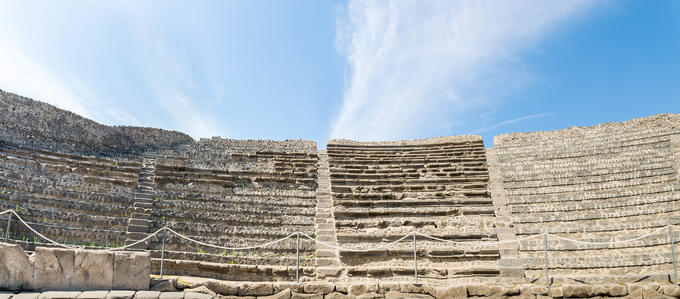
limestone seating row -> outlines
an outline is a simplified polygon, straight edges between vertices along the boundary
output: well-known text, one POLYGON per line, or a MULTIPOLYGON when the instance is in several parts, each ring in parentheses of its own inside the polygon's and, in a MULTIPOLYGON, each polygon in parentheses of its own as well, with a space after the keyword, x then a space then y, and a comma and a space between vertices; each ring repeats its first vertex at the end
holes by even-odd
POLYGON ((482 166, 484 162, 484 156, 481 155, 477 157, 465 157, 443 158, 430 160, 425 158, 419 159, 403 159, 392 161, 394 160, 375 160, 369 159, 365 160, 333 159, 335 158, 329 150, 329 161, 333 168, 368 168, 368 166, 379 166, 386 165, 393 168, 410 167, 418 167, 422 168, 433 167, 446 167, 453 164, 465 166, 482 166))
POLYGON ((513 189, 507 190, 508 196, 540 195, 544 195, 566 193, 572 193, 592 191, 599 191, 612 189, 617 190, 633 188, 645 188, 646 185, 656 186, 660 184, 672 184, 678 181, 676 175, 670 174, 665 174, 663 175, 637 178, 615 181, 611 181, 599 183, 568 185, 562 185, 547 187, 523 189, 513 189))
POLYGON ((364 143, 348 144, 344 144, 331 140, 327 145, 327 149, 338 149, 355 150, 359 151, 364 150, 400 151, 423 150, 437 149, 440 148, 447 149, 459 147, 466 147, 483 146, 482 139, 477 140, 455 141, 446 141, 429 143, 415 144, 409 144, 405 143, 397 144, 368 144, 364 143))
MULTIPOLYGON (((164 265, 164 273, 171 275, 176 275, 197 276, 224 280, 237 281, 295 281, 296 270, 296 266, 268 265, 245 265, 225 263, 218 263, 190 260, 165 260, 164 265)), ((306 281, 314 279, 315 275, 315 267, 300 267, 300 275, 301 281, 306 281)), ((160 269, 160 258, 152 258, 151 263, 151 268, 153 273, 157 273, 160 269)))
POLYGON ((590 166, 600 169, 608 165, 613 165, 607 163, 635 163, 635 165, 651 165, 668 162, 670 161, 672 157, 669 152, 657 151, 656 150, 647 154, 632 153, 620 153, 581 158, 565 159, 538 159, 522 161, 509 162, 502 164, 502 170, 513 171, 524 171, 528 174, 532 174, 532 171, 543 171, 555 168, 560 168, 561 172, 568 172, 578 170, 579 167, 590 166))
MULTIPOLYGON (((398 192, 389 190, 382 192, 376 192, 350 193, 332 192, 333 197, 339 199, 338 205, 345 200, 366 201, 377 202, 383 200, 392 200, 415 199, 420 200, 456 198, 465 198, 477 201, 483 201, 487 203, 489 199, 489 195, 487 190, 480 190, 466 189, 464 190, 451 190, 429 191, 407 192, 398 192)), ((344 192, 346 189, 342 189, 344 192)))
POLYGON ((515 224, 530 223, 563 222, 567 222, 585 220, 608 219, 626 218, 633 216, 656 214, 680 211, 680 206, 675 202, 665 202, 646 205, 638 205, 636 209, 607 208, 588 211, 584 211, 576 213, 570 213, 566 216, 564 212, 553 212, 531 213, 523 214, 515 219, 515 224))
POLYGON ((55 197, 27 192, 16 191, 14 192, 11 191, 6 193, 8 204, 25 205, 36 207, 42 207, 51 208, 66 212, 72 212, 86 214, 92 211, 102 211, 97 214, 104 216, 124 216, 129 208, 129 205, 112 202, 99 202, 88 200, 84 200, 73 198, 55 197))
POLYGON ((609 176, 619 176, 628 173, 643 172, 664 171, 667 169, 672 168, 672 164, 669 162, 659 162, 651 164, 631 163, 626 163, 616 164, 620 168, 612 170, 611 167, 602 166, 598 168, 593 167, 589 168, 584 167, 568 172, 554 172, 550 171, 546 173, 530 175, 526 174, 520 174, 517 172, 510 172, 512 176, 518 176, 516 177, 509 177, 503 180, 504 184, 511 188, 516 183, 539 181, 551 181, 571 178, 585 180, 590 179, 593 177, 601 177, 605 178, 609 176))
POLYGON ((598 209, 629 208, 633 208, 637 206, 643 206, 655 204, 680 201, 680 194, 677 192, 657 192, 657 193, 634 196, 614 196, 607 199, 601 199, 596 201, 574 202, 561 202, 526 204, 527 205, 512 204, 512 211, 518 214, 523 213, 565 212, 579 213, 581 211, 586 211, 598 209))
MULTIPOLYGON (((629 168, 638 169, 652 168, 671 165, 669 156, 662 156, 664 157, 650 158, 645 157, 620 159, 618 158, 610 158, 577 162, 568 162, 556 164, 543 161, 542 163, 526 163, 523 165, 512 167, 503 167, 504 176, 508 179, 511 177, 525 177, 530 180, 544 178, 550 178, 564 176, 569 177, 587 173, 591 169, 595 172, 605 173, 608 171, 615 171, 610 165, 618 165, 623 169, 629 168)), ((523 179, 516 179, 521 181, 523 179)))
MULTIPOLYGON (((672 266, 672 259, 669 246, 668 245, 666 252, 653 251, 645 252, 641 254, 632 254, 629 249, 617 255, 609 252, 614 250, 601 251, 582 257, 554 257, 548 259, 549 268, 554 269, 606 269, 626 267, 632 267, 628 271, 635 273, 635 267, 658 265, 663 265, 672 266)), ((536 253, 532 255, 536 257, 528 257, 526 252, 520 252, 520 258, 525 265, 526 269, 533 270, 543 269, 545 266, 545 261, 542 253, 536 253)))
POLYGON ((402 236, 416 229, 424 233, 431 233, 426 231, 421 231, 421 229, 431 227, 437 230, 430 235, 435 235, 439 234, 447 227, 454 227, 457 233, 470 232, 476 232, 487 227, 493 227, 493 218, 486 215, 476 215, 472 216, 465 216, 447 217, 429 218, 425 217, 417 218, 371 218, 359 219, 337 220, 336 225, 337 229, 342 229, 346 232, 354 232, 371 228, 387 228, 394 230, 397 228, 403 228, 404 231, 400 233, 402 236))
POLYGON ((369 218, 378 217, 420 217, 424 214, 434 217, 435 216, 479 215, 494 215, 494 211, 493 207, 450 207, 446 206, 436 207, 430 207, 416 206, 417 210, 412 207, 400 208, 340 208, 336 206, 334 213, 337 220, 369 218))
POLYGON ((545 179, 538 181, 530 181, 505 183, 506 190, 528 188, 541 188, 559 186, 570 185, 593 184, 598 183, 629 180, 639 178, 645 178, 668 175, 675 175, 675 170, 671 168, 657 168, 657 169, 638 171, 632 170, 619 172, 615 171, 608 174, 573 177, 569 178, 545 179))
POLYGON ((623 130, 616 129, 610 130, 599 130, 591 128, 586 128, 588 134, 576 136, 570 136, 568 132, 560 131, 552 131, 550 138, 545 138, 530 136, 535 133, 527 133, 514 140, 507 139, 512 135, 504 135, 496 136, 494 145, 499 147, 510 148, 525 148, 532 146, 537 148, 544 147, 548 149, 569 146, 595 146, 600 143, 604 145, 614 143, 635 141, 650 138, 667 136, 677 134, 680 130, 676 129, 653 129, 641 127, 637 128, 628 127, 623 130))
MULTIPOLYGON (((71 225, 79 225, 77 226, 67 226, 61 223, 57 224, 49 224, 42 221, 38 222, 26 221, 30 226, 44 235, 58 242, 65 244, 70 244, 94 246, 100 246, 115 247, 122 246, 125 241, 125 231, 113 230, 104 228, 92 227, 82 229, 87 223, 68 223, 71 225)), ((20 224, 14 223, 11 228, 12 233, 11 237, 18 240, 29 240, 33 242, 41 241, 42 239, 20 224)))
MULTIPOLYGON (((538 225, 535 223, 527 223, 526 225, 516 224, 515 229, 517 235, 529 235, 540 234, 544 232, 553 233, 594 232, 599 232, 622 231, 626 230, 658 227, 662 227, 672 223, 680 223, 680 212, 674 211, 665 213, 652 213, 648 214, 644 213, 632 216, 630 215, 622 219, 617 218, 611 219, 606 218, 589 220, 572 221, 558 224, 556 223, 549 223, 538 225)), ((519 218, 520 216, 512 216, 519 218)))
POLYGON ((80 200, 94 203, 98 203, 102 202, 125 205, 132 202, 129 196, 129 189, 122 189, 118 188, 106 190, 102 190, 98 188, 93 191, 89 188, 91 190, 82 190, 66 189, 62 187, 54 185, 50 186, 36 182, 27 181, 22 179, 17 180, 13 178, 8 179, 8 176, 0 176, 0 186, 6 189, 7 197, 13 192, 22 192, 39 197, 62 198, 68 200, 80 200), (108 193, 102 191, 109 191, 108 193))
POLYGON ((137 178, 141 166, 134 162, 119 162, 116 160, 106 160, 96 159, 81 161, 73 159, 56 156, 48 156, 26 151, 21 151, 5 148, 1 148, 2 152, 0 155, 0 159, 17 164, 32 165, 39 165, 45 168, 60 172, 74 172, 86 175, 99 176, 107 176, 113 178, 119 178, 122 180, 128 180, 137 178))
POLYGON ((625 152, 629 152, 633 148, 643 150, 650 150, 662 147, 670 142, 670 135, 663 135, 659 136, 651 136, 643 139, 627 140, 614 140, 610 143, 595 141, 589 145, 581 145, 565 143, 563 146, 545 146, 531 145, 524 147, 509 148, 502 146, 497 146, 500 156, 513 155, 513 160, 520 161, 528 159, 542 158, 546 159, 550 158, 555 159, 559 159, 594 156, 625 152))
MULTIPOLYGON (((613 232, 581 233, 557 234, 557 236, 586 242, 597 242, 603 244, 594 244, 582 243, 558 239, 554 234, 548 237, 548 246, 550 250, 557 251, 568 251, 574 254, 586 255, 590 254, 594 251, 601 250, 624 249, 631 248, 644 249, 647 247, 662 246, 660 249, 665 251, 664 246, 669 247, 665 249, 670 249, 669 233, 665 227, 654 227, 656 228, 640 229, 622 232, 618 231, 613 232), (641 239, 635 239, 646 234, 653 234, 641 239), (632 240, 625 242, 618 242, 623 240, 632 240)), ((544 251, 545 246, 543 242, 543 236, 538 236, 528 240, 523 240, 519 242, 520 248, 524 251, 544 251)), ((673 233, 674 242, 680 241, 680 232, 676 229, 673 233)), ((658 250, 658 247, 651 250, 658 250)))
POLYGON ((442 197, 425 199, 421 198, 407 198, 395 200, 391 199, 338 199, 334 201, 336 207, 345 208, 389 208, 412 207, 437 207, 441 206, 456 207, 460 207, 480 205, 487 205, 492 204, 491 199, 485 198, 478 199, 474 198, 467 198, 463 197, 457 198, 440 196, 442 197))
POLYGON ((488 176, 457 176, 455 177, 447 177, 443 178, 435 177, 426 177, 403 179, 347 179, 331 178, 332 185, 339 186, 355 186, 359 185, 363 186, 372 185, 426 185, 431 184, 440 185, 462 183, 486 183, 488 180, 488 176))
POLYGON ((669 184, 665 182, 661 184, 654 184, 639 186, 634 188, 616 189, 595 190, 583 192, 547 194, 529 195, 515 196, 509 198, 510 204, 517 205, 522 205, 536 203, 555 203, 578 202, 583 204, 589 201, 605 200, 617 198, 622 198, 647 195, 654 196, 655 194, 661 196, 669 196, 666 193, 676 190, 680 190, 680 184, 669 184))

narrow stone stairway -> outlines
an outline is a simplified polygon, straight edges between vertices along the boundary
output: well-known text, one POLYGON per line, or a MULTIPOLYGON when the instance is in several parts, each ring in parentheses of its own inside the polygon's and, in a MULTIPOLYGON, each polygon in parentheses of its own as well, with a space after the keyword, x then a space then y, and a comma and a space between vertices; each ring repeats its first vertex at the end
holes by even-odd
MULTIPOLYGON (((336 230, 333 212, 333 202, 331 194, 330 177, 328 160, 328 156, 325 150, 321 150, 318 153, 319 158, 318 173, 317 202, 315 223, 316 233, 318 240, 333 246, 337 246, 336 230)), ((340 273, 341 269, 337 249, 318 244, 315 252, 317 271, 318 278, 337 277, 340 273)))
MULTIPOLYGON (((147 237, 151 224, 151 219, 153 203, 155 194, 154 189, 155 157, 144 157, 142 168, 140 174, 138 187, 135 192, 135 201, 132 208, 132 212, 128 221, 126 236, 126 246, 147 237)), ((147 241, 134 245, 130 249, 144 250, 148 248, 149 242, 147 241)))

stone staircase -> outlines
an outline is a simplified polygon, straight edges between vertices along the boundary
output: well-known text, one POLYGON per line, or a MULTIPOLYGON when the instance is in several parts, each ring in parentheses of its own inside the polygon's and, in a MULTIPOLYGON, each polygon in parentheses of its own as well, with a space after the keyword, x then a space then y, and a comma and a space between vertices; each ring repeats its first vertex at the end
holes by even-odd
MULTIPOLYGON (((320 150, 318 154, 319 158, 318 175, 317 201, 315 222, 316 236, 320 241, 337 247, 335 223, 333 214, 330 177, 328 162, 328 153, 324 150, 320 150)), ((317 271, 317 276, 320 278, 339 276, 341 270, 338 256, 338 252, 335 248, 331 248, 318 244, 315 252, 317 271)))
MULTIPOLYGON (((132 212, 129 219, 126 234, 126 246, 147 237, 151 224, 151 218, 154 198, 155 194, 154 187, 155 158, 146 156, 143 160, 142 167, 140 174, 138 187, 135 191, 135 201, 132 208, 132 212)), ((149 241, 133 245, 131 249, 143 250, 148 249, 149 241)))

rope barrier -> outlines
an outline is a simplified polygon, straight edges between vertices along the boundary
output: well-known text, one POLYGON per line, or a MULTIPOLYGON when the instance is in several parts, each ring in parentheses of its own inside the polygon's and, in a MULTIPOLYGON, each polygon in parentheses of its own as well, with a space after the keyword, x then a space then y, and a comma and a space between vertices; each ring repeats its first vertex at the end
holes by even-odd
MULTIPOLYGON (((519 239, 505 241, 471 242, 463 242, 443 239, 415 231, 408 233, 396 240, 386 244, 372 248, 366 249, 362 249, 346 248, 321 241, 303 232, 298 233, 320 245, 338 250, 352 252, 366 252, 387 249, 415 234, 428 239, 441 242, 459 245, 479 246, 483 247, 488 246, 495 246, 525 241, 545 235, 560 240, 583 244, 594 245, 610 245, 631 242, 646 238, 653 235, 658 234, 669 227, 673 227, 680 228, 678 225, 669 224, 644 235, 629 239, 606 242, 598 242, 584 241, 563 237, 548 233, 532 235, 519 239)), ((241 247, 229 247, 216 245, 200 241, 186 236, 177 232, 170 227, 164 226, 142 239, 130 244, 119 247, 100 248, 96 250, 111 250, 113 251, 126 249, 147 241, 164 231, 168 231, 187 241, 200 245, 213 248, 225 250, 246 250, 262 248, 282 242, 292 237, 296 236, 298 232, 291 233, 285 237, 265 243, 257 245, 241 247)), ((83 247, 59 243, 45 236, 33 228, 25 221, 13 210, 0 211, 0 215, 11 214, 17 217, 20 222, 39 237, 56 246, 73 249, 83 247)))

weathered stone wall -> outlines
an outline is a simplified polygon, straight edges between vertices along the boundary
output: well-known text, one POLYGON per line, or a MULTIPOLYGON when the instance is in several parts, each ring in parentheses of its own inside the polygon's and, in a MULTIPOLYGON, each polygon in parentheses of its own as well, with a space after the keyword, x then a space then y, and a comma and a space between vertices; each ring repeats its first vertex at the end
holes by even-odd
MULTIPOLYGON (((502 178, 501 184, 511 211, 513 228, 517 239, 546 232, 562 237, 589 242, 610 242, 632 238, 655 232, 653 236, 630 242, 604 245, 576 243, 549 237, 549 268, 552 275, 583 279, 590 276, 626 275, 632 273, 670 273, 672 259, 667 228, 668 223, 677 225, 680 214, 680 191, 678 187, 677 158, 673 150, 673 141, 680 132, 680 114, 663 114, 621 123, 611 123, 590 127, 577 127, 556 131, 508 134, 495 137, 494 149, 502 178)), ((541 278, 545 266, 543 237, 520 242, 519 258, 529 278, 541 278)), ((675 240, 680 236, 676 229, 675 240)))
POLYGON ((78 249, 63 249, 38 247, 32 255, 27 255, 21 247, 15 244, 0 243, 0 289, 19 290, 103 290, 118 289, 145 290, 149 288, 151 266, 148 253, 140 252, 123 252, 101 251, 78 249))
POLYGON ((159 150, 193 142, 192 138, 185 134, 178 132, 159 129, 123 126, 108 126, 100 124, 71 112, 60 109, 45 103, 33 100, 0 90, 0 140, 33 148, 45 149, 53 151, 69 152, 85 154, 106 155, 118 156, 123 155, 137 155, 141 152, 159 150))

